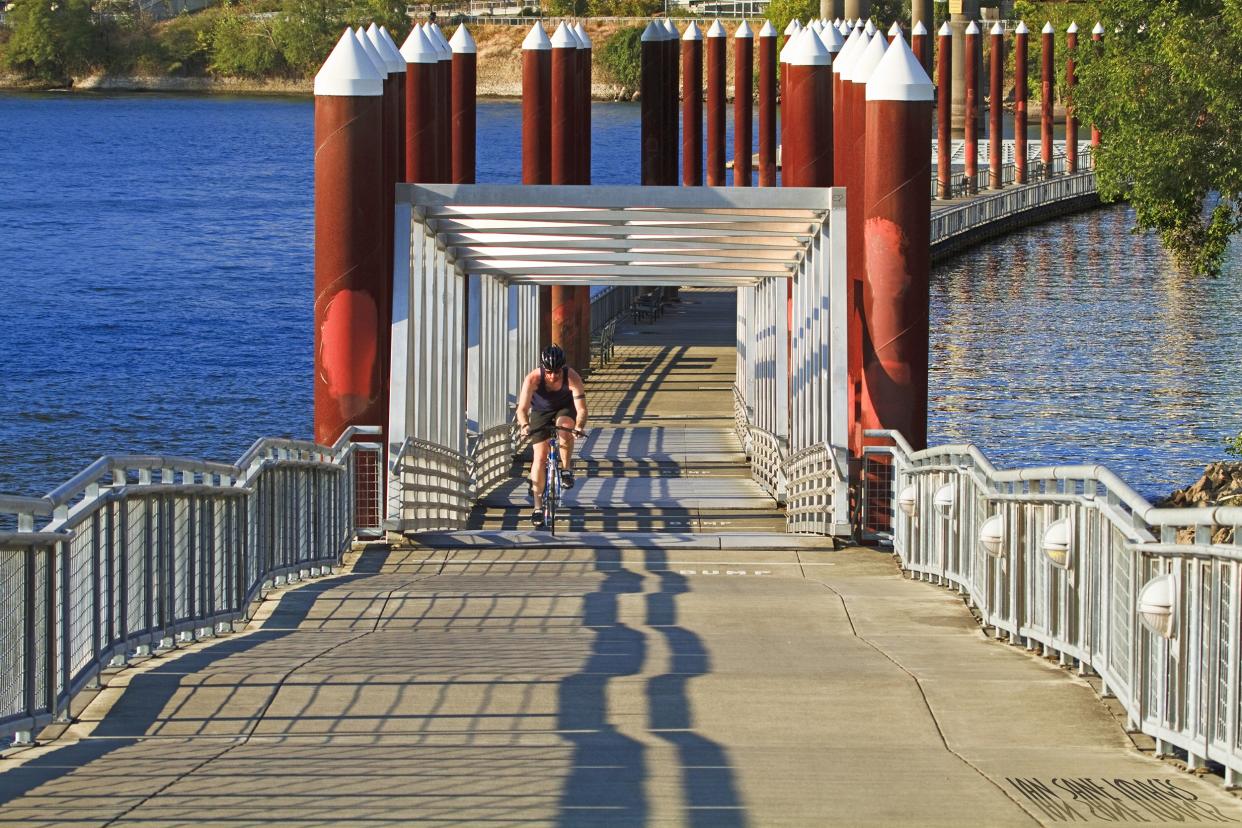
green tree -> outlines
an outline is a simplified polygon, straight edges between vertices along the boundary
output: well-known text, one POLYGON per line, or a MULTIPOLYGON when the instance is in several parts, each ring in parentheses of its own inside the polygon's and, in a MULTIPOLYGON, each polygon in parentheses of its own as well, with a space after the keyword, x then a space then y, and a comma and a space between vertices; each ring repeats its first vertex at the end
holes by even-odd
POLYGON ((598 48, 597 61, 612 82, 627 90, 634 91, 639 90, 641 70, 641 36, 644 28, 636 27, 627 27, 619 30, 605 40, 598 48))
POLYGON ((767 9, 767 18, 772 24, 780 35, 779 46, 784 47, 784 37, 783 33, 790 21, 796 18, 804 24, 813 16, 818 16, 819 10, 819 0, 771 0, 767 9))
POLYGON ((11 34, 4 53, 6 65, 13 71, 27 77, 53 81, 68 81, 74 73, 89 70, 100 58, 100 35, 92 20, 92 12, 88 0, 23 0, 7 13, 11 34))
POLYGON ((264 77, 275 73, 285 65, 283 56, 274 36, 274 23, 270 18, 258 16, 245 7, 228 6, 222 9, 211 30, 211 71, 227 76, 264 77))
POLYGON ((339 4, 326 0, 287 0, 273 24, 273 37, 287 64, 295 73, 303 76, 313 74, 324 61, 342 32, 345 22, 339 10, 339 4))
POLYGON ((1199 273, 1218 274, 1231 237, 1242 225, 1242 0, 1101 0, 1100 8, 1110 30, 1098 55, 1088 39, 1080 47, 1080 85, 1074 96, 1081 122, 1098 124, 1103 138, 1095 161, 1101 194, 1108 199, 1127 198, 1136 211, 1138 230, 1155 230, 1180 265, 1199 273))

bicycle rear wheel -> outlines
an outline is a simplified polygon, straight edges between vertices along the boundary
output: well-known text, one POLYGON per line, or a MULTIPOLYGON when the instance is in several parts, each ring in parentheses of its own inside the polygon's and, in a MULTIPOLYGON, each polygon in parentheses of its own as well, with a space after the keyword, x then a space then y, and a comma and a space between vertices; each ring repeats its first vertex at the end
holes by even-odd
POLYGON ((560 473, 559 464, 555 460, 554 452, 549 459, 544 489, 544 506, 545 526, 551 534, 555 536, 557 514, 560 492, 560 473))

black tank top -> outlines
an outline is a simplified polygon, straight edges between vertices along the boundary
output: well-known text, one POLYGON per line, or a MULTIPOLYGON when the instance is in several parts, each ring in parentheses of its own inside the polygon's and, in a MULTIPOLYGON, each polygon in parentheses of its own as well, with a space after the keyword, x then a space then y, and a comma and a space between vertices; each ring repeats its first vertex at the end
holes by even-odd
POLYGON ((560 390, 552 391, 546 387, 543 371, 540 370, 539 384, 532 397, 532 409, 547 412, 574 407, 572 391, 568 384, 568 367, 563 367, 562 372, 562 382, 560 390))

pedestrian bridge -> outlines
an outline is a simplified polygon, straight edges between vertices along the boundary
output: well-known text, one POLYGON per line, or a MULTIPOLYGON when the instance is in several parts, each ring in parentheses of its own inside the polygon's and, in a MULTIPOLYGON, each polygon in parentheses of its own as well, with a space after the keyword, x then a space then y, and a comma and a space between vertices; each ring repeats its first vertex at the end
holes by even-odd
POLYGON ((1204 537, 1134 540, 1158 514, 1140 512, 1102 472, 1086 487, 1065 471, 996 473, 973 448, 907 453, 897 437, 877 449, 897 470, 900 488, 885 497, 892 549, 840 547, 817 535, 787 535, 776 499, 753 478, 733 415, 732 291, 688 290, 655 323, 620 324, 615 357, 587 381, 594 422, 567 535, 515 531, 520 499, 504 484, 472 511, 475 529, 351 544, 351 514, 364 519, 375 448, 362 433, 332 449, 265 441, 232 466, 159 458, 107 458, 43 500, 5 500, 27 529, 3 535, 5 727, 19 742, 0 763, 0 822, 27 825, 464 823, 590 825, 944 824, 1215 823, 1242 820, 1242 809, 1216 779, 1181 770, 1237 756, 1237 548, 1204 537), (1142 625, 1136 587, 1157 569, 1178 574, 1176 636, 1166 640, 1142 625), (1076 522, 1062 568, 1030 541, 1063 514, 1076 522), (974 542, 980 524, 1003 515, 999 558, 974 542), (29 519, 46 510, 52 521, 35 532, 29 519))

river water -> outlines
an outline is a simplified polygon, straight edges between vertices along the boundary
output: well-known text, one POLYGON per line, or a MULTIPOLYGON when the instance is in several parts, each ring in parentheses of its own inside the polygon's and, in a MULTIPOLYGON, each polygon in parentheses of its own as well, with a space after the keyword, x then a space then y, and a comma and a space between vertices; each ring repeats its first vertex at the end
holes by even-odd
MULTIPOLYGON (((233 460, 260 435, 309 436, 311 428, 312 304, 312 106, 308 100, 140 95, 0 95, 0 493, 43 494, 103 453, 160 453, 233 460)), ((1223 456, 1221 439, 1242 429, 1242 260, 1235 246, 1228 275, 1215 281, 1176 274, 1153 238, 1130 236, 1127 208, 1114 207, 1058 221, 988 244, 937 268, 932 281, 931 442, 973 441, 1000 466, 1092 461, 1107 464, 1147 495, 1159 494, 1195 478, 1205 463, 1223 456)), ((597 104, 594 109, 593 180, 599 183, 638 183, 638 110, 631 104, 597 104)), ((479 181, 514 182, 520 179, 519 105, 498 102, 479 107, 479 181)))

